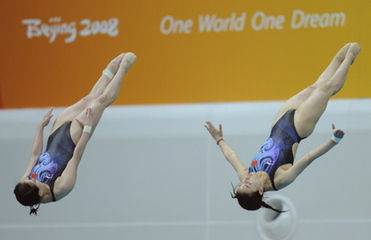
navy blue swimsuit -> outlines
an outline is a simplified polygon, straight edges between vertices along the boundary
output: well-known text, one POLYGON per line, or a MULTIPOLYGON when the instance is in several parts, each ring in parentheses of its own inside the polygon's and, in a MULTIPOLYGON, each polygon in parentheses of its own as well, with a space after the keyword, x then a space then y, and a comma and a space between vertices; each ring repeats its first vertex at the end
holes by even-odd
POLYGON ((271 133, 269 137, 263 145, 257 155, 253 159, 249 168, 249 173, 253 172, 264 171, 269 175, 274 190, 278 190, 274 183, 274 178, 276 170, 281 166, 288 163, 293 164, 294 160, 293 152, 292 147, 294 143, 299 143, 303 138, 300 137, 297 132, 294 125, 294 118, 295 110, 291 109, 284 114, 276 123, 272 128, 271 133))
POLYGON ((71 158, 72 158, 75 147, 75 144, 72 139, 70 135, 70 127, 72 122, 66 122, 62 125, 49 136, 45 152, 41 154, 37 163, 32 170, 29 176, 29 179, 35 179, 41 182, 46 183, 49 185, 52 195, 53 201, 56 201, 53 190, 55 181, 61 175, 68 163, 71 158))

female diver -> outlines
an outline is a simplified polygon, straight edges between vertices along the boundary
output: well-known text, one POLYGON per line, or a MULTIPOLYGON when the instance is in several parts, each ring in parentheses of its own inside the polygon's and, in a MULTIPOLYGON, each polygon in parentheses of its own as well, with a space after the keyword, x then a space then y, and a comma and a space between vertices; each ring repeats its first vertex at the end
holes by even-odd
POLYGON ((256 210, 262 207, 268 208, 278 212, 282 212, 274 208, 263 201, 263 195, 265 191, 279 190, 291 184, 313 161, 327 152, 335 146, 344 137, 344 131, 337 129, 332 125, 333 133, 333 137, 325 143, 307 154, 294 164, 294 158, 296 154, 298 146, 301 140, 310 136, 314 129, 316 124, 326 108, 329 99, 339 91, 344 85, 350 65, 352 64, 361 49, 358 43, 349 43, 342 47, 328 66, 315 83, 308 87, 289 99, 279 110, 273 122, 270 135, 250 164, 248 169, 229 145, 226 142, 223 138, 222 125, 217 129, 211 122, 206 122, 206 128, 219 146, 225 158, 230 162, 237 174, 240 181, 239 185, 233 189, 233 193, 232 197, 237 199, 241 207, 247 210, 256 210))
POLYGON ((22 205, 31 207, 30 215, 37 213, 40 203, 45 203, 54 202, 62 199, 71 192, 75 184, 77 176, 77 169, 86 146, 94 131, 105 109, 112 104, 117 97, 125 74, 136 60, 136 55, 130 52, 121 54, 112 60, 104 71, 99 79, 94 86, 89 94, 73 105, 62 111, 56 119, 51 130, 47 143, 45 151, 43 153, 43 130, 49 123, 52 116, 53 107, 48 111, 38 126, 31 153, 30 159, 25 171, 19 183, 15 186, 14 193, 17 199, 22 205))

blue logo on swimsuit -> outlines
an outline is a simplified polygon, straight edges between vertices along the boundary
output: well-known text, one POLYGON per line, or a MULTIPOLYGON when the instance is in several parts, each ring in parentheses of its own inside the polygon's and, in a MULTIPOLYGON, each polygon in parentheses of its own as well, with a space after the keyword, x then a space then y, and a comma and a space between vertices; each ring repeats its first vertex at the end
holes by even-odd
POLYGON ((38 162, 32 170, 30 176, 32 176, 32 174, 37 174, 38 176, 37 180, 41 182, 48 183, 49 183, 58 169, 58 166, 47 152, 44 152, 44 153, 40 155, 38 162))
POLYGON ((257 166, 251 167, 250 168, 250 172, 264 171, 268 173, 276 162, 278 158, 280 150, 276 143, 274 142, 272 138, 268 138, 261 148, 259 152, 255 156, 252 161, 256 161, 258 162, 257 166))

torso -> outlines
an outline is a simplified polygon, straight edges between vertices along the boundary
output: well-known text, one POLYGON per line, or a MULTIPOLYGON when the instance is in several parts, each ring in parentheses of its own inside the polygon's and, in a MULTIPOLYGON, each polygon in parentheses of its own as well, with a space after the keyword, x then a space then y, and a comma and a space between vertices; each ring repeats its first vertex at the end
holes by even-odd
POLYGON ((283 171, 285 171, 293 165, 294 159, 299 143, 302 138, 300 138, 295 129, 293 121, 294 119, 295 110, 289 110, 279 119, 273 127, 270 136, 263 145, 257 155, 253 159, 249 168, 249 173, 263 171, 268 175, 271 183, 267 185, 267 190, 272 189, 277 190, 285 186, 280 177, 283 171))
POLYGON ((64 124, 49 136, 47 146, 45 151, 39 158, 38 162, 32 170, 29 176, 29 179, 34 179, 42 183, 46 184, 49 188, 51 193, 52 191, 57 199, 57 200, 62 198, 61 190, 56 187, 55 191, 53 186, 58 185, 59 178, 73 155, 75 144, 71 138, 70 133, 70 122, 67 122, 64 124))

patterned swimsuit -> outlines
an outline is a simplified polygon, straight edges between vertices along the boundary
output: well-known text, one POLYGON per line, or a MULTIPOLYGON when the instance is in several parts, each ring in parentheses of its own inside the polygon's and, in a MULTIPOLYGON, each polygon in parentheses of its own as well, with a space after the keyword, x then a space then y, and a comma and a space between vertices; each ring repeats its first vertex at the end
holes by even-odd
POLYGON ((278 190, 274 183, 274 178, 276 170, 281 166, 288 163, 293 164, 294 160, 293 152, 292 147, 294 143, 299 143, 303 138, 300 137, 297 132, 294 125, 294 118, 295 110, 291 109, 284 114, 277 122, 272 129, 270 135, 261 148, 259 152, 255 156, 252 161, 249 168, 249 173, 253 172, 264 171, 269 175, 274 190, 278 190))
POLYGON ((51 190, 53 201, 56 201, 53 190, 55 181, 61 175, 68 163, 71 158, 72 158, 75 147, 75 144, 72 140, 70 133, 71 121, 66 122, 62 125, 49 136, 45 152, 41 154, 37 163, 32 170, 29 176, 29 179, 34 179, 44 183, 48 184, 51 190))

